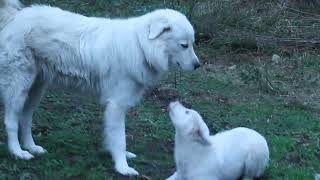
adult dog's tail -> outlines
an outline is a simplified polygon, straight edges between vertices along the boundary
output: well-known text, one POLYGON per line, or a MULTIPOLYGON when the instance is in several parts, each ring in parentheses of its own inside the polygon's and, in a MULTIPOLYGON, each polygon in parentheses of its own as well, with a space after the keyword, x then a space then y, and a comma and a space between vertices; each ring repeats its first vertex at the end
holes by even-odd
POLYGON ((18 1, 20 0, 0 0, 0 30, 4 28, 8 22, 9 23, 12 20, 16 13, 21 9, 22 9, 23 5, 18 1))

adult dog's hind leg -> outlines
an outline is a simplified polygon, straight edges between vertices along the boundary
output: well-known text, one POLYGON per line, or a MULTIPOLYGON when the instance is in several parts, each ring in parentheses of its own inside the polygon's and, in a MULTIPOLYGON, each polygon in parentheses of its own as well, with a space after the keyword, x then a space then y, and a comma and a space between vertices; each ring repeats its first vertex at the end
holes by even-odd
MULTIPOLYGON (((24 105, 28 96, 28 92, 32 82, 31 77, 30 79, 23 77, 17 77, 3 93, 5 100, 4 98, 5 104, 5 123, 8 139, 8 146, 10 153, 19 158, 28 160, 29 159, 33 158, 33 155, 31 154, 27 151, 22 150, 19 141, 18 137, 19 123, 20 118, 22 114, 24 105)), ((21 76, 20 72, 16 72, 21 76)))
POLYGON ((12 154, 16 157, 27 160, 33 158, 33 155, 26 151, 22 150, 20 145, 18 136, 19 126, 19 122, 23 113, 24 105, 27 100, 29 91, 35 79, 36 75, 36 66, 33 60, 33 57, 31 52, 24 48, 22 48, 22 52, 20 48, 18 48, 8 50, 7 52, 4 48, 0 53, 0 89, 2 97, 4 102, 5 110, 4 121, 6 129, 8 141, 8 148, 11 154, 12 154))
POLYGON ((40 146, 36 145, 32 136, 32 120, 33 112, 40 102, 40 100, 47 86, 47 84, 38 76, 36 80, 34 82, 28 94, 28 98, 24 105, 23 111, 21 116, 20 117, 20 134, 22 142, 23 147, 33 154, 42 154, 48 151, 45 150, 45 149, 40 146))
POLYGON ((133 154, 128 152, 126 152, 126 147, 125 124, 125 115, 126 111, 125 108, 119 106, 115 103, 113 102, 109 102, 109 103, 106 110, 104 115, 105 125, 105 130, 106 142, 105 142, 109 151, 110 152, 115 163, 115 169, 120 173, 124 175, 138 175, 138 172, 134 169, 128 166, 127 159, 127 155, 132 157, 136 155, 133 154))

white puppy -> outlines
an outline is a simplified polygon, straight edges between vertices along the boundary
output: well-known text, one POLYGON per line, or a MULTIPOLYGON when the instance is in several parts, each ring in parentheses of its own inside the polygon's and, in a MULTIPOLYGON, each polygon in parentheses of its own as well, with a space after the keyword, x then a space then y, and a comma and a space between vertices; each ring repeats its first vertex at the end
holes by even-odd
POLYGON ((170 180, 234 180, 240 178, 247 179, 247 180, 256 178, 262 175, 268 163, 269 157, 269 152, 267 143, 264 137, 255 131, 250 129, 241 127, 219 133, 213 136, 209 136, 209 130, 202 118, 196 111, 186 108, 178 102, 174 102, 169 104, 169 114, 176 131, 175 138, 175 147, 174 151, 177 171, 167 179, 170 180))
POLYGON ((22 159, 32 159, 34 154, 41 154, 47 151, 34 142, 31 131, 33 111, 38 104, 42 95, 49 84, 63 85, 82 92, 90 93, 99 97, 102 105, 106 106, 104 117, 105 126, 104 130, 105 144, 115 162, 115 169, 123 175, 137 175, 139 172, 127 165, 127 158, 136 157, 131 153, 126 151, 125 128, 125 115, 128 109, 136 104, 142 97, 145 90, 159 81, 166 73, 171 65, 176 65, 185 70, 194 70, 200 66, 198 59, 193 49, 194 37, 193 27, 184 15, 174 10, 157 10, 142 16, 126 19, 113 19, 87 17, 49 6, 34 6, 22 8, 18 0, 0 0, 0 96, 3 100, 5 107, 5 124, 8 137, 8 149, 15 156, 22 159), (21 138, 19 143, 18 131, 20 131, 21 138), (23 145, 24 151, 19 145, 23 145))

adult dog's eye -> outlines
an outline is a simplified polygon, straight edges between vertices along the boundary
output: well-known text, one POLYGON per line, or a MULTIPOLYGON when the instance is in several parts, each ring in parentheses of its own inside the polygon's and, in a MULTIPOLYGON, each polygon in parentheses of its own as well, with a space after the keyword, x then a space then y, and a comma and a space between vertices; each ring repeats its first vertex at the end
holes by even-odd
POLYGON ((189 114, 190 111, 186 110, 185 113, 188 114, 189 114))
POLYGON ((182 47, 186 49, 188 48, 188 44, 181 44, 182 47))

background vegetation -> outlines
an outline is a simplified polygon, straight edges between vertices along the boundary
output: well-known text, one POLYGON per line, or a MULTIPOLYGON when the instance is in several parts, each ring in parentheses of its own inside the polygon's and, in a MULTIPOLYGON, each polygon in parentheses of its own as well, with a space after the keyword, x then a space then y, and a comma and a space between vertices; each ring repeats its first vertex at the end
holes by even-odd
MULTIPOLYGON (((320 0, 218 0, 214 1, 204 0, 141 0, 134 1, 126 0, 23 0, 24 4, 47 4, 89 16, 124 17, 143 14, 157 8, 173 8, 184 12, 191 20, 197 32, 196 52, 204 65, 194 73, 175 72, 171 74, 153 91, 149 92, 144 101, 127 115, 127 133, 128 149, 138 154, 138 158, 128 162, 143 174, 137 179, 164 179, 174 171, 173 152, 173 140, 174 130, 170 122, 165 109, 171 100, 178 99, 202 113, 212 133, 240 126, 244 126, 255 129, 267 137, 271 153, 270 166, 262 179, 272 179, 304 180, 313 179, 315 173, 320 171, 320 57, 319 53, 320 39, 320 0)), ((8 154, 3 124, 0 125, 0 179, 129 179, 116 174, 113 169, 111 157, 103 151, 101 143, 101 117, 102 109, 94 98, 80 96, 68 91, 55 90, 47 93, 34 117, 34 132, 36 141, 47 149, 49 153, 32 161, 17 161, 8 154)), ((0 106, 1 115, 4 109, 0 106)))

